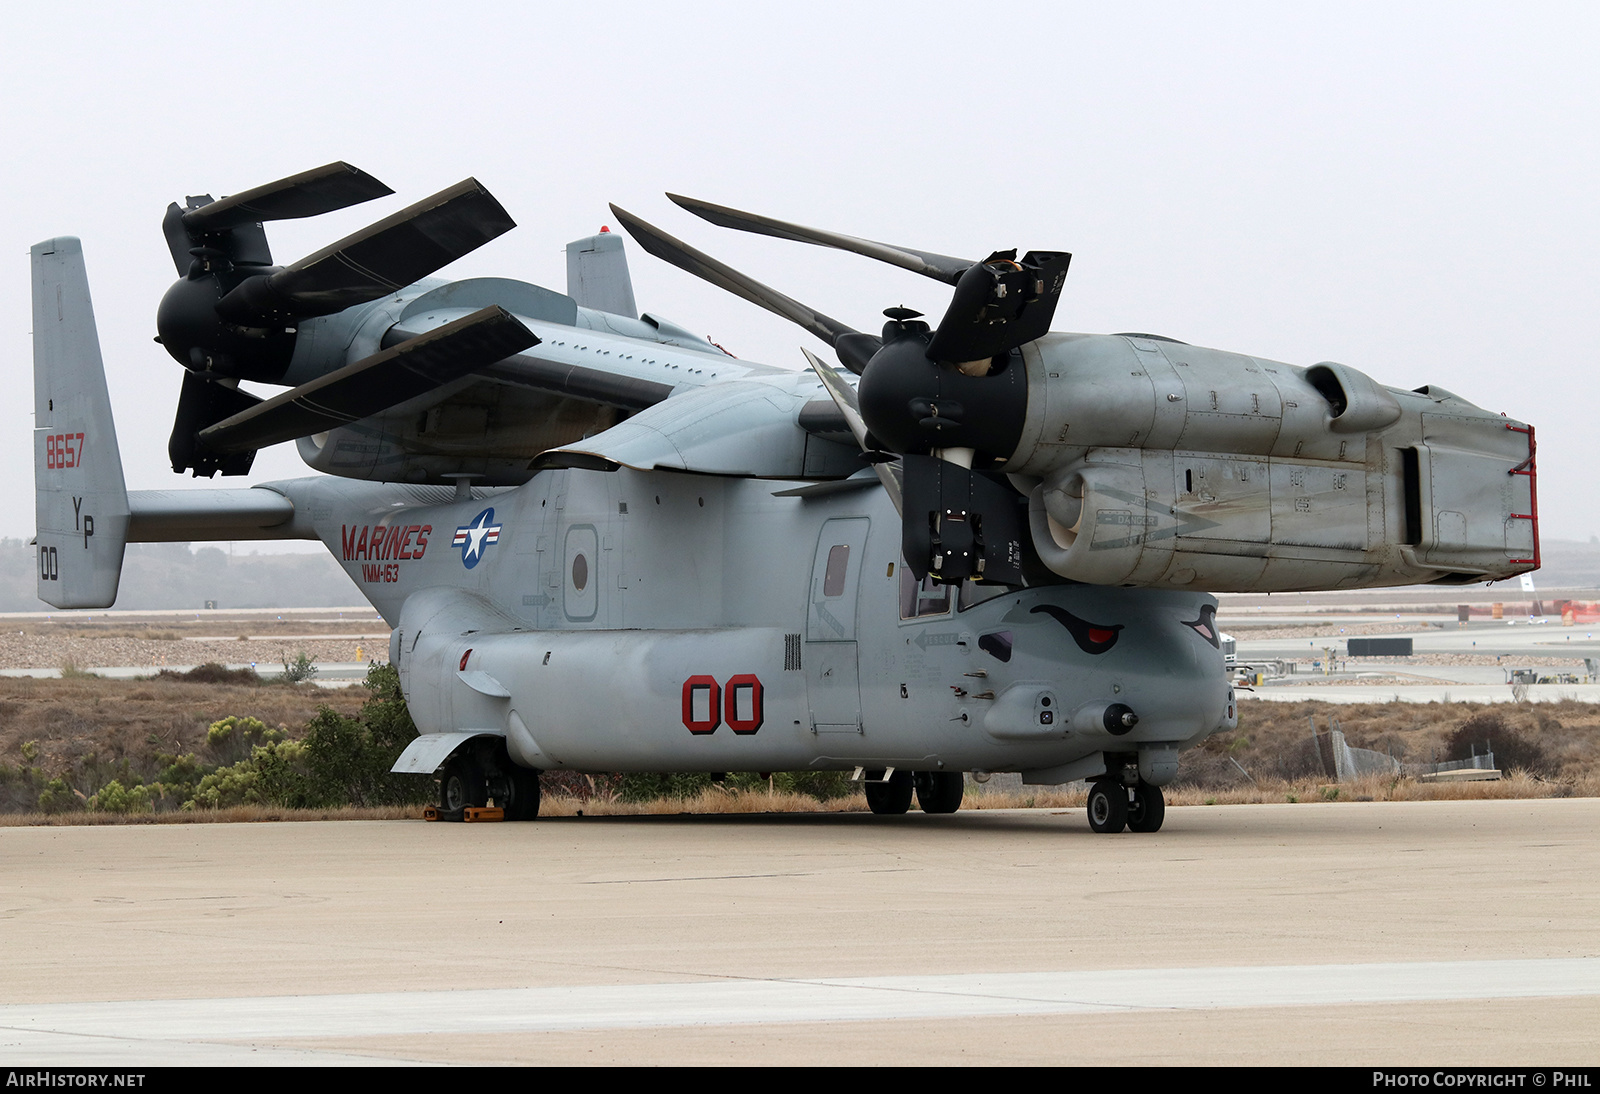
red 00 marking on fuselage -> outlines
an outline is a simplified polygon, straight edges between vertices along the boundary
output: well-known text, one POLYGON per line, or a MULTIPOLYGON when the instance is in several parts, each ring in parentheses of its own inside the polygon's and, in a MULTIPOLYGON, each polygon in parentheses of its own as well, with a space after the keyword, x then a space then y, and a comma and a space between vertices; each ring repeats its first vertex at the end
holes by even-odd
POLYGON ((764 721, 764 687, 756 674, 740 674, 729 678, 724 688, 711 675, 694 675, 685 680, 682 690, 682 722, 692 734, 702 736, 712 734, 725 721, 736 735, 752 735, 760 729, 764 721), (747 716, 740 717, 741 706, 747 710, 747 716))

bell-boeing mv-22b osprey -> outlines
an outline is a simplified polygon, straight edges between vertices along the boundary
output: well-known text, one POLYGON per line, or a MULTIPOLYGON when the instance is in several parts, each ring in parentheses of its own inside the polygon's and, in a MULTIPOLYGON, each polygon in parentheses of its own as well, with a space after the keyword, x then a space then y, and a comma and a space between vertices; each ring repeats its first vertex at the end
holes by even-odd
POLYGON ((844 368, 781 369, 736 360, 711 343, 636 307, 618 234, 570 244, 566 294, 498 277, 444 282, 429 275, 514 225, 496 200, 471 179, 286 267, 273 265, 262 222, 324 213, 390 192, 364 172, 336 164, 232 196, 171 205, 163 227, 180 277, 158 309, 159 342, 186 370, 169 453, 176 472, 244 474, 258 448, 291 440, 318 476, 234 490, 126 491, 79 241, 62 237, 33 247, 39 596, 59 608, 111 606, 127 541, 296 538, 325 543, 393 629, 390 651, 420 735, 395 769, 439 776, 445 815, 493 800, 515 819, 537 814, 538 772, 856 770, 875 813, 955 811, 967 772, 1019 771, 1030 784, 1090 779, 1089 823, 1098 832, 1158 830, 1180 752, 1237 719, 1216 630, 1213 592, 1332 589, 1501 579, 1538 567, 1533 430, 1434 386, 1398 391, 1340 363, 1300 367, 1151 336, 1050 333, 1070 255, 1004 252, 974 261, 886 245, 675 197, 679 205, 721 226, 853 252, 951 284, 952 301, 937 325, 896 307, 878 336, 852 330, 614 208, 645 250, 795 322, 832 345, 844 368), (240 380, 289 386, 264 402, 240 388, 240 380))

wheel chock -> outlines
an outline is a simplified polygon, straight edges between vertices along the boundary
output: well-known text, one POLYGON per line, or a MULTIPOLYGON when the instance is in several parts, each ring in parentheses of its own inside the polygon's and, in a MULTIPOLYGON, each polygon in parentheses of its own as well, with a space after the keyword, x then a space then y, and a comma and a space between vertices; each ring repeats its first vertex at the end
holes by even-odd
POLYGON ((437 806, 431 805, 426 805, 423 811, 423 819, 426 821, 439 821, 443 819, 441 811, 437 806))
POLYGON ((500 807, 466 807, 463 811, 463 820, 467 822, 495 822, 504 821, 505 817, 504 809, 500 807))

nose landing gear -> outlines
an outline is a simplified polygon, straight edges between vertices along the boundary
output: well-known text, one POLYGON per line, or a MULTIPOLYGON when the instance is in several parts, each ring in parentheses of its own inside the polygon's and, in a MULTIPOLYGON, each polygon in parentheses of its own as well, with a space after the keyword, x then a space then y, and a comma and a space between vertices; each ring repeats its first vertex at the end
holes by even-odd
POLYGON ((1094 783, 1088 796, 1087 807, 1090 828, 1097 833, 1119 833, 1125 828, 1135 832, 1154 832, 1159 830, 1164 820, 1165 804, 1161 788, 1140 781, 1130 789, 1118 778, 1103 778, 1094 783))
POLYGON ((1127 827, 1133 832, 1154 832, 1160 829, 1164 820, 1165 806, 1164 798, 1161 788, 1141 782, 1134 788, 1128 812, 1127 827))

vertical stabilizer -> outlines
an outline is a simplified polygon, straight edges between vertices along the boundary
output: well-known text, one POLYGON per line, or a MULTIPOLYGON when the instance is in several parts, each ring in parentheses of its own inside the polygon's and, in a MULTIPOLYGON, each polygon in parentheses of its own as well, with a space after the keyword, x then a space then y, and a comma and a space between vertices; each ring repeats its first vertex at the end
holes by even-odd
POLYGON ((580 306, 634 319, 639 317, 621 236, 606 230, 599 234, 567 244, 567 292, 580 306))
POLYGON ((71 236, 34 245, 32 254, 35 420, 34 441, 38 583, 38 597, 59 608, 109 607, 116 599, 130 512, 80 241, 71 236))

